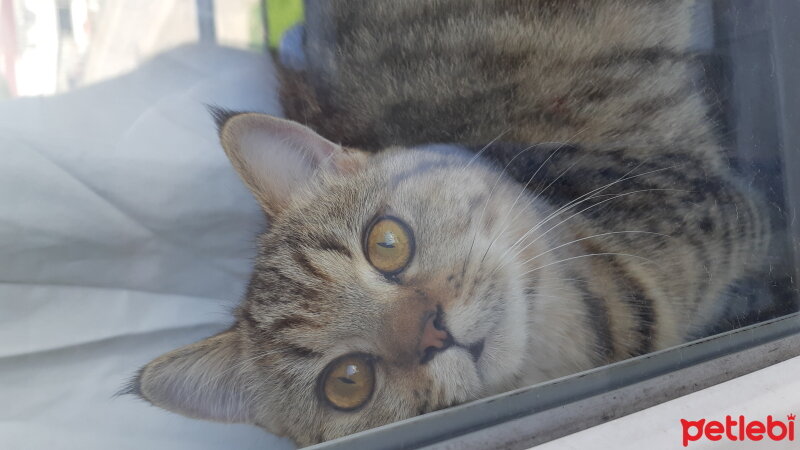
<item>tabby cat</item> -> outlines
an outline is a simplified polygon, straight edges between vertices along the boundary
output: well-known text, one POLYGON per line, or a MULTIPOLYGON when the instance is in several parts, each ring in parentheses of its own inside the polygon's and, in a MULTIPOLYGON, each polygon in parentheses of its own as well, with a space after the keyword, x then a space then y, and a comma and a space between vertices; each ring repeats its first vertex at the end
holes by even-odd
POLYGON ((248 289, 229 330, 155 359, 141 370, 130 389, 153 404, 191 417, 254 424, 307 445, 685 342, 717 318, 731 284, 762 264, 770 231, 758 204, 733 176, 692 79, 692 61, 687 52, 693 2, 686 0, 341 0, 316 3, 324 22, 308 20, 304 50, 310 65, 303 71, 284 70, 282 98, 290 121, 260 114, 216 111, 222 147, 270 220, 269 229, 258 237, 258 255, 248 289))

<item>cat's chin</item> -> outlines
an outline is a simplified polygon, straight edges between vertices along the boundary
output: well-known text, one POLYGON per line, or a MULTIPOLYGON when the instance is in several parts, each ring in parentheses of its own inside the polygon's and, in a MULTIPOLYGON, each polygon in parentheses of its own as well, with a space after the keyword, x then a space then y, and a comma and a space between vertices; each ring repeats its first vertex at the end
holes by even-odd
POLYGON ((433 398, 439 398, 441 403, 432 405, 432 409, 439 409, 479 398, 485 394, 486 388, 479 372, 479 368, 468 350, 460 347, 452 347, 439 355, 430 363, 429 372, 438 395, 433 398))
MULTIPOLYGON (((507 333, 498 333, 492 328, 487 337, 470 344, 460 343, 451 347, 437 356, 430 364, 429 372, 444 402, 438 405, 432 405, 434 410, 473 400, 489 395, 500 393, 513 388, 522 358, 518 352, 524 351, 524 347, 517 350, 517 346, 507 340, 513 337, 507 333)), ((501 320, 494 328, 504 325, 510 320, 501 320)), ((519 339, 524 342, 524 336, 519 339)))

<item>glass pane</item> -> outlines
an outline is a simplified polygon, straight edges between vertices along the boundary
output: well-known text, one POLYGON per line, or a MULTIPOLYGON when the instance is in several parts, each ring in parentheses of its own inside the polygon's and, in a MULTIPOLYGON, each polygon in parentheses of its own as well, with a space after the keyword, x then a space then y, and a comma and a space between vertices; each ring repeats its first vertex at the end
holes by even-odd
MULTIPOLYGON (((285 448, 322 442, 398 421, 497 395, 496 404, 525 410, 519 398, 564 400, 548 382, 566 376, 579 393, 651 377, 646 365, 605 366, 798 312, 800 169, 797 80, 800 8, 796 1, 699 0, 695 2, 549 1, 225 0, 127 2, 119 0, 0 0, 0 205, 0 345, 0 396, 18 407, 0 419, 0 440, 32 447, 113 448, 120 444, 161 448, 215 448, 230 444, 285 448), (180 416, 257 425, 229 427, 184 419, 180 416), (516 397, 501 394, 537 386, 516 397)), ((681 367, 679 351, 655 354, 648 368, 681 367)), ((692 349, 693 363, 717 355, 709 344, 692 349)))

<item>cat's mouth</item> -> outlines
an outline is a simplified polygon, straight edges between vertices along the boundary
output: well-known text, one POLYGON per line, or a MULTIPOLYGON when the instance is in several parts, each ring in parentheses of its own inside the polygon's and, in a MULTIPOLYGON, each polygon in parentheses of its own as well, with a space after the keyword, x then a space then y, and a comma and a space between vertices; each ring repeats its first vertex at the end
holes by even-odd
POLYGON ((474 362, 477 364, 482 354, 484 349, 485 339, 481 339, 481 340, 469 345, 455 344, 458 346, 468 351, 472 357, 474 362))
POLYGON ((420 363, 425 364, 431 361, 435 355, 446 350, 451 347, 457 347, 466 350, 472 357, 474 363, 477 364, 484 350, 485 344, 485 338, 470 344, 465 344, 457 341, 444 323, 444 313, 440 306, 435 313, 436 314, 429 326, 425 328, 425 336, 422 338, 427 342, 434 344, 425 348, 420 363), (440 333, 437 338, 425 338, 436 332, 440 333))
MULTIPOLYGON (((444 315, 444 311, 439 305, 431 324, 434 330, 445 333, 446 338, 440 341, 438 346, 427 347, 424 352, 421 363, 424 364, 432 360, 435 354, 442 352, 451 347, 457 347, 466 350, 471 356, 474 363, 477 364, 484 351, 485 343, 485 338, 481 339, 470 344, 462 343, 455 339, 453 335, 445 324, 444 315)), ((426 332, 432 329, 427 328, 426 332)))

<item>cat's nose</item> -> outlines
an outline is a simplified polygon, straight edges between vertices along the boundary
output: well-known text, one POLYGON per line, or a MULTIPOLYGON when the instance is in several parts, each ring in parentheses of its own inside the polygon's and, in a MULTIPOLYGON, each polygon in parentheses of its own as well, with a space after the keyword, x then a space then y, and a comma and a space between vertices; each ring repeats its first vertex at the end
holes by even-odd
POLYGON ((419 343, 418 351, 421 355, 421 364, 424 364, 434 358, 435 354, 444 350, 451 346, 454 341, 443 325, 442 320, 442 313, 440 308, 436 313, 427 313, 424 322, 422 334, 419 343))

